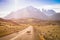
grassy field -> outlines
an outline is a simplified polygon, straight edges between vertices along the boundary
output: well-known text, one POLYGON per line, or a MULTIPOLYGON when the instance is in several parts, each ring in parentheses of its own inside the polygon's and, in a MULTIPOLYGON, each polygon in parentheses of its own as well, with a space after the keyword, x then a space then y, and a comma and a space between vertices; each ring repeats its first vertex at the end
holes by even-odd
POLYGON ((32 24, 34 28, 35 26, 36 29, 39 33, 41 38, 45 40, 60 40, 60 22, 54 21, 45 21, 47 22, 35 23, 37 24, 32 24), (42 36, 44 37, 41 37, 42 36))
POLYGON ((60 28, 58 25, 53 25, 55 26, 51 25, 49 26, 41 26, 43 27, 39 26, 36 26, 36 28, 40 34, 40 35, 44 35, 42 36, 47 40, 60 40, 60 30, 59 32, 60 28))
POLYGON ((1 20, 3 21, 0 20, 0 38, 1 37, 8 35, 12 33, 14 33, 22 30, 24 29, 29 25, 23 24, 17 24, 13 22, 5 20, 1 20))

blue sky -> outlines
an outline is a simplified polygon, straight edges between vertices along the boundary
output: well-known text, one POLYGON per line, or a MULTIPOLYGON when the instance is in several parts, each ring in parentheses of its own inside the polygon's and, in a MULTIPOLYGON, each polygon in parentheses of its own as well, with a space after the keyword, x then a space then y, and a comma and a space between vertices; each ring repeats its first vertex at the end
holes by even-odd
MULTIPOLYGON (((60 3, 60 0, 27 0, 28 2, 32 2, 32 3, 35 2, 35 3, 42 3, 42 4, 59 4, 60 3)), ((25 0, 26 1, 26 0, 25 0)))
POLYGON ((21 9, 28 6, 32 6, 31 5, 39 9, 43 9, 41 8, 48 9, 53 9, 57 12, 60 12, 59 9, 60 11, 60 0, 0 0, 0 17, 3 17, 10 13, 10 12, 15 11, 19 9, 21 9))

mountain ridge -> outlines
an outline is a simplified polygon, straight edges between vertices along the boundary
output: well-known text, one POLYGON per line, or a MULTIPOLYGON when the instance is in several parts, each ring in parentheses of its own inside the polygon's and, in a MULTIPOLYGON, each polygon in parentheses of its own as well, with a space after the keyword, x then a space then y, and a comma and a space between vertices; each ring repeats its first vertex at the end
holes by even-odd
POLYGON ((40 10, 34 7, 31 6, 29 6, 20 10, 17 10, 17 11, 13 12, 6 16, 5 19, 13 20, 12 19, 24 19, 27 18, 28 19, 28 18, 36 18, 36 19, 41 19, 41 20, 53 20, 54 19, 56 21, 56 20, 60 20, 59 16, 60 16, 60 14, 58 16, 55 16, 55 13, 57 15, 57 13, 54 10, 42 10, 41 12, 40 10), (50 15, 50 16, 47 16, 47 15, 50 15), (46 15, 46 14, 48 14, 46 15), (56 17, 58 17, 56 18, 56 17), (53 16, 54 16, 54 17, 53 16), (52 17, 53 17, 53 18, 52 17), (58 19, 57 19, 58 18, 58 19))

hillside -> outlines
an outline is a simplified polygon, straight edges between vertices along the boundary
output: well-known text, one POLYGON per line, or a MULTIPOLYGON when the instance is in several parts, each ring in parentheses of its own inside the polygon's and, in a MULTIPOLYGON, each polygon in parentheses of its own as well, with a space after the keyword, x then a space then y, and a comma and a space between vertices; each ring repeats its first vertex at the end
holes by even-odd
MULTIPOLYGON (((0 37, 3 36, 16 32, 17 32, 25 28, 26 28, 27 24, 26 26, 23 26, 21 23, 20 25, 12 21, 8 20, 7 20, 0 18, 0 37), (22 26, 22 27, 21 28, 21 26, 22 26)), ((24 23, 24 25, 25 25, 25 24, 24 23)))

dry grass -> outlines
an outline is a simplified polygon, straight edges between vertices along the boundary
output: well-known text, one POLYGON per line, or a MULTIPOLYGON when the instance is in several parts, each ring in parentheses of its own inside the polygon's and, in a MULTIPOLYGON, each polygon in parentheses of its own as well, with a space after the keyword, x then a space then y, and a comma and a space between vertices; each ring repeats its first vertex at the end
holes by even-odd
MULTIPOLYGON (((26 21, 22 23, 19 23, 19 25, 9 22, 1 22, 0 20, 0 37, 10 34, 16 32, 20 31, 24 29, 30 25, 32 25, 35 29, 36 27, 36 29, 39 33, 40 34, 40 38, 47 40, 60 40, 60 21, 32 21, 31 19, 31 22, 27 22, 26 24, 26 21)), ((29 19, 29 21, 30 21, 30 20, 29 19)))
POLYGON ((28 25, 24 24, 22 24, 18 25, 10 22, 1 22, 0 20, 0 37, 2 37, 6 35, 10 35, 9 34, 17 32, 22 30, 26 28, 28 25))

